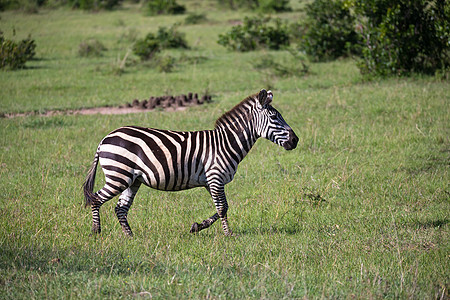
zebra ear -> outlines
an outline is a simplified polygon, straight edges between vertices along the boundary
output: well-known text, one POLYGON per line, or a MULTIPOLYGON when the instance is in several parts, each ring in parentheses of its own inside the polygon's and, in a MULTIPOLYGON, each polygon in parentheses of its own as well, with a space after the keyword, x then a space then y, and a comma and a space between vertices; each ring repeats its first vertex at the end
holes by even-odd
POLYGON ((262 106, 264 106, 269 104, 272 102, 273 96, 272 92, 270 91, 271 90, 267 91, 264 89, 263 89, 259 92, 258 99, 259 101, 262 106))

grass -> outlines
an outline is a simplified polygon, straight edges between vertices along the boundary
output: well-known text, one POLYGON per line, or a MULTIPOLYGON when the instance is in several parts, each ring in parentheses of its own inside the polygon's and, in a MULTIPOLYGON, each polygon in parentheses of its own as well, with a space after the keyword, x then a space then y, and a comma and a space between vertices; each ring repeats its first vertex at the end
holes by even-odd
MULTIPOLYGON (((0 120, 0 295, 1 299, 40 298, 408 298, 420 299, 447 298, 450 281, 449 248, 449 84, 427 76, 363 82, 353 61, 345 60, 311 65, 307 76, 282 77, 256 71, 252 65, 267 52, 231 53, 216 44, 217 35, 233 25, 227 20, 241 19, 245 13, 203 8, 210 23, 180 27, 192 47, 186 51, 169 51, 172 56, 200 56, 208 58, 197 64, 181 64, 173 73, 160 73, 137 64, 126 67, 121 77, 109 71, 119 55, 123 56, 130 44, 118 41, 124 32, 135 30, 142 36, 160 26, 184 20, 185 16, 167 17, 146 17, 131 5, 119 11, 94 14, 67 10, 45 11, 33 16, 6 11, 0 14, 0 26, 7 36, 14 26, 18 39, 30 34, 36 39, 38 60, 27 63, 28 69, 11 72, 0 72, 0 112, 4 113, 114 105, 169 92, 176 94, 209 90, 214 96, 213 103, 174 113, 159 111, 117 116, 31 116, 0 120), (212 202, 204 189, 165 193, 141 187, 129 215, 130 224, 135 234, 133 239, 124 238, 114 213, 114 203, 106 203, 101 210, 103 233, 97 237, 90 237, 91 213, 83 207, 81 186, 98 143, 105 134, 120 126, 129 124, 179 130, 212 129, 215 119, 246 96, 269 86, 274 90, 274 103, 300 138, 298 149, 287 152, 265 140, 260 140, 241 164, 233 182, 226 186, 230 225, 238 237, 226 238, 217 224, 197 235, 189 235, 190 225, 214 214, 212 202), (77 56, 78 44, 93 37, 109 49, 100 57, 84 58, 77 56)), ((275 57, 289 59, 289 52, 268 52, 275 57)), ((295 18, 301 12, 292 12, 282 17, 295 18)), ((103 182, 99 172, 97 187, 103 182)), ((188 1, 188 9, 196 3, 188 1)))

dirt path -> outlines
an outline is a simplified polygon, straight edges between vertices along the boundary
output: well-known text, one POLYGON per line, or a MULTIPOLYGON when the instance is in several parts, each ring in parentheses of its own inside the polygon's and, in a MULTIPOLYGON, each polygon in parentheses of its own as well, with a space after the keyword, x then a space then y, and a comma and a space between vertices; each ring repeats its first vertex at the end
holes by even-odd
POLYGON ((207 102, 211 102, 211 96, 205 95, 199 98, 197 94, 189 93, 187 95, 151 97, 147 100, 140 101, 136 99, 131 102, 119 107, 101 107, 77 109, 65 110, 49 110, 43 113, 34 112, 16 113, 8 113, 4 114, 0 117, 10 118, 30 116, 36 115, 41 116, 70 115, 88 115, 99 114, 104 115, 125 114, 145 112, 152 111, 156 109, 161 109, 165 111, 181 111, 191 106, 201 105, 207 102))

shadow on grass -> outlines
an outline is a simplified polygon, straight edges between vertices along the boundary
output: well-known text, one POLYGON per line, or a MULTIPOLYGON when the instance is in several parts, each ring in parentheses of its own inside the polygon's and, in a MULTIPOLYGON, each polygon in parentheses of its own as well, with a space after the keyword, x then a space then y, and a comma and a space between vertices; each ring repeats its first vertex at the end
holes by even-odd
POLYGON ((138 260, 133 259, 131 260, 122 253, 98 251, 77 249, 63 250, 52 250, 47 248, 33 247, 20 247, 20 249, 7 248, 7 246, 2 249, 0 256, 0 270, 13 270, 27 272, 35 272, 52 274, 64 272, 70 273, 75 272, 92 272, 102 275, 129 275, 137 270, 140 272, 165 273, 166 267, 154 261, 151 257, 138 260))
POLYGON ((414 222, 414 224, 423 229, 436 228, 440 228, 445 226, 449 223, 449 219, 445 218, 444 219, 440 219, 436 220, 421 222, 423 221, 418 221, 414 222))
POLYGON ((290 226, 292 227, 285 226, 281 226, 279 227, 275 225, 276 226, 272 226, 252 227, 243 229, 235 232, 238 235, 266 235, 281 234, 294 235, 300 233, 302 230, 298 227, 300 226, 290 226))

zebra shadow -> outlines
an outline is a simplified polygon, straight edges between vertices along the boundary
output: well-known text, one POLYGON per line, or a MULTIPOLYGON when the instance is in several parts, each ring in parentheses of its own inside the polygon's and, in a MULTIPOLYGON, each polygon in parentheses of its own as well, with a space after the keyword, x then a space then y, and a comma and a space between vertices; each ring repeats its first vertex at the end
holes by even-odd
POLYGON ((269 226, 261 226, 245 228, 239 228, 234 232, 238 235, 270 235, 277 234, 294 235, 299 233, 302 231, 300 227, 301 226, 285 226, 287 225, 279 226, 275 225, 271 225, 269 226))

